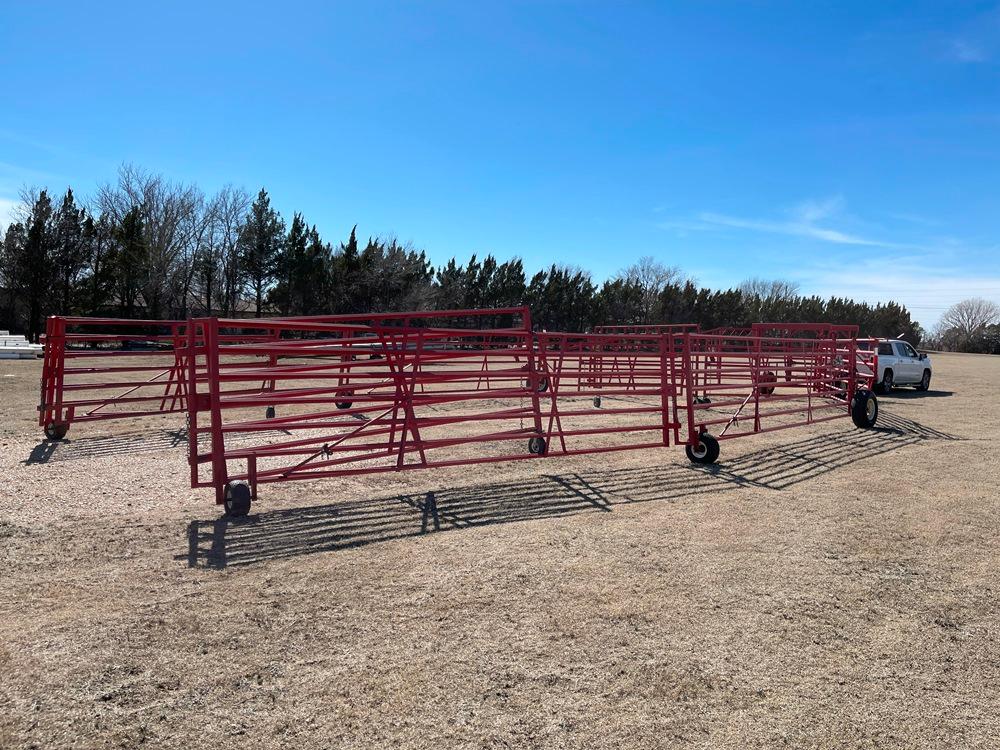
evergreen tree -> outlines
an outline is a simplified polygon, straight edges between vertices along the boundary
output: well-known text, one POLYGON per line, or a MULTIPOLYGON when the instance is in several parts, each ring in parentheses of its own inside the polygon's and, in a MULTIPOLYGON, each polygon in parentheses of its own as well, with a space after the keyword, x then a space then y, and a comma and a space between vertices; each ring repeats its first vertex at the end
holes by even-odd
POLYGON ((34 202, 27 220, 22 242, 14 250, 14 277, 16 281, 15 291, 23 301, 27 312, 27 338, 36 342, 42 329, 42 316, 48 311, 52 296, 52 289, 56 276, 53 260, 55 253, 55 233, 53 225, 53 211, 51 201, 46 190, 41 190, 34 202))
POLYGON ((123 317, 130 318, 136 317, 137 308, 146 277, 149 273, 149 257, 140 208, 134 207, 127 212, 114 232, 115 246, 111 260, 115 281, 115 294, 123 317))
POLYGON ((279 214, 271 208, 269 194, 262 188, 250 209, 250 213, 239 235, 239 256, 241 266, 254 301, 256 317, 261 317, 265 296, 276 279, 279 259, 283 253, 285 230, 285 225, 279 214))

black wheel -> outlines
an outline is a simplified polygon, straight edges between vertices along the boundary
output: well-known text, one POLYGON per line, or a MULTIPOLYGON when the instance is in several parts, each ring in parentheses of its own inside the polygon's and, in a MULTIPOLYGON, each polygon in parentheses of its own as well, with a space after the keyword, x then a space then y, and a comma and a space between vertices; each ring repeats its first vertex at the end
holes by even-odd
POLYGON ((879 392, 885 394, 891 392, 894 382, 894 377, 892 369, 886 369, 884 372, 882 381, 878 385, 879 392))
POLYGON ((274 406, 268 406, 265 411, 265 419, 274 419, 276 415, 276 411, 274 406))
POLYGON ((343 399, 335 402, 337 408, 342 410, 351 409, 353 402, 344 397, 350 397, 354 395, 354 390, 345 390, 337 393, 337 395, 343 399))
POLYGON ((929 387, 931 379, 931 370, 924 370, 922 378, 920 382, 916 387, 917 391, 925 392, 929 390, 929 387))
POLYGON ((528 444, 528 449, 529 453, 537 455, 543 455, 546 451, 546 442, 544 438, 535 436, 529 439, 528 444))
MULTIPOLYGON (((549 387, 549 378, 546 376, 541 376, 538 380, 536 389, 538 393, 543 393, 547 391, 549 387)), ((530 390, 531 386, 530 379, 525 382, 525 388, 530 390)))
POLYGON ((595 396, 593 399, 593 404, 595 408, 600 408, 602 403, 602 399, 601 396, 595 396))
POLYGON ((851 404, 851 414, 852 420, 857 427, 865 429, 873 427, 877 421, 878 413, 878 404, 876 396, 872 392, 865 389, 858 389, 851 404))
POLYGON ((720 448, 718 440, 706 433, 702 433, 699 437, 699 441, 697 445, 693 446, 689 445, 685 445, 685 452, 691 462, 701 464, 711 464, 718 460, 720 453, 720 448))
POLYGON ((231 483, 226 486, 224 506, 227 515, 233 517, 240 517, 248 514, 252 503, 250 487, 245 483, 231 483))
POLYGON ((766 371, 761 374, 759 382, 759 393, 762 395, 770 395, 774 393, 775 387, 772 385, 765 385, 777 382, 777 375, 772 371, 766 371))
POLYGON ((64 438, 68 432, 69 424, 62 422, 50 422, 44 426, 44 433, 46 437, 51 440, 60 440, 64 438))

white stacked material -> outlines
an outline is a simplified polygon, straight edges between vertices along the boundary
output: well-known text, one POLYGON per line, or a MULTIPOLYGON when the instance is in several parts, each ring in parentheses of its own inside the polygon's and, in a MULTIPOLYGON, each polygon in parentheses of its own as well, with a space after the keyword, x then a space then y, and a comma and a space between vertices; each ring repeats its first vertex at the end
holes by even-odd
POLYGON ((10 335, 8 332, 4 331, 0 333, 0 359, 32 359, 42 356, 43 352, 43 345, 29 343, 24 336, 10 335))

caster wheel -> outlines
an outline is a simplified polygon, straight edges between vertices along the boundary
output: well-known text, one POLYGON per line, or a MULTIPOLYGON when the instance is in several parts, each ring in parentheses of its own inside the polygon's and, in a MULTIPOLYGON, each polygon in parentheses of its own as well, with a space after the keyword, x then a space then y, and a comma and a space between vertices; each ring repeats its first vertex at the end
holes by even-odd
POLYGON ((698 444, 694 446, 689 445, 685 446, 685 452, 690 461, 699 464, 712 464, 717 460, 720 454, 720 448, 718 440, 706 433, 700 435, 698 444))
POLYGON ((276 415, 276 411, 274 406, 268 406, 265 411, 265 419, 274 419, 276 415))
POLYGON ((69 424, 60 422, 51 422, 44 426, 44 433, 47 439, 54 440, 60 440, 64 438, 68 432, 69 424))
POLYGON ((601 396, 595 396, 593 399, 593 404, 595 408, 600 408, 602 404, 602 400, 601 396))
POLYGON ((534 437, 528 440, 528 449, 529 453, 537 455, 543 455, 547 448, 545 439, 541 437, 534 437))
POLYGON ((777 382, 777 375, 772 371, 767 371, 761 374, 759 382, 759 393, 762 395, 770 395, 774 393, 775 389, 774 385, 766 385, 768 384, 777 382))
POLYGON ((851 404, 851 414, 852 420, 857 427, 865 429, 872 428, 876 423, 878 416, 878 404, 877 399, 873 393, 865 389, 858 389, 851 404))
POLYGON ((237 517, 248 515, 252 503, 250 487, 244 483, 231 483, 226 486, 224 505, 226 516, 237 517))
MULTIPOLYGON (((547 391, 549 387, 549 380, 547 376, 543 376, 538 379, 536 391, 539 393, 543 393, 547 391)), ((530 380, 525 380, 524 387, 530 391, 531 385, 530 380)))

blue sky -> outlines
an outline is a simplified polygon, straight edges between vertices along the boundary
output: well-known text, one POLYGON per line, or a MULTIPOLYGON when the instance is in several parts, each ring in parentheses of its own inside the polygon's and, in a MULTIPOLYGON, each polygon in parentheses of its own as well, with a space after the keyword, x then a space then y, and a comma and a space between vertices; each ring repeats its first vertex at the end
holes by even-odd
POLYGON ((392 233, 427 250, 436 263, 475 252, 522 257, 529 272, 554 262, 585 266, 600 281, 645 254, 680 267, 706 285, 729 286, 749 276, 791 278, 807 292, 903 302, 928 326, 952 303, 969 295, 1000 299, 1000 4, 967 2, 647 3, 544 2, 177 3, 6 3, 0 21, 0 225, 24 184, 91 192, 126 160, 210 191, 230 182, 254 190, 265 185, 284 214, 301 209, 329 240, 341 240, 356 222, 362 235, 392 233))

